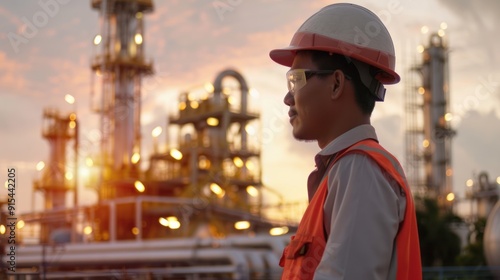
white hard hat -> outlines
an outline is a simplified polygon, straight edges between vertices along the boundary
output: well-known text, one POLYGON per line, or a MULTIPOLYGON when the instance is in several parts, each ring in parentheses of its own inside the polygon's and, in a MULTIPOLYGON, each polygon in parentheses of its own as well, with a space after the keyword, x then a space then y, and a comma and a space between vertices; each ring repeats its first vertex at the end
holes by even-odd
POLYGON ((393 43, 390 34, 382 22, 374 13, 363 7, 354 4, 340 3, 326 6, 306 20, 293 36, 289 47, 272 50, 270 54, 271 59, 280 64, 290 67, 297 51, 304 50, 317 50, 344 55, 372 66, 380 70, 374 78, 383 84, 394 84, 400 82, 400 77, 395 71, 395 53, 393 43))

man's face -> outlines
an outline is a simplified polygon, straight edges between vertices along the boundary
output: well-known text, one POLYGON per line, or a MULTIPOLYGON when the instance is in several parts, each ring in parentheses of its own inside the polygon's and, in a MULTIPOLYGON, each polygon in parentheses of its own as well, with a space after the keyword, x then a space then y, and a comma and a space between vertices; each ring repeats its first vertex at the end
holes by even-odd
MULTIPOLYGON (((290 122, 293 127, 293 133, 294 137, 300 140, 319 140, 326 132, 328 111, 331 109, 330 105, 332 101, 330 97, 331 87, 329 83, 328 75, 312 75, 306 81, 305 85, 293 92, 288 92, 284 99, 284 103, 290 107, 289 112, 290 122)), ((317 66, 312 62, 310 54, 299 52, 295 57, 291 69, 297 69, 318 70, 317 66)))

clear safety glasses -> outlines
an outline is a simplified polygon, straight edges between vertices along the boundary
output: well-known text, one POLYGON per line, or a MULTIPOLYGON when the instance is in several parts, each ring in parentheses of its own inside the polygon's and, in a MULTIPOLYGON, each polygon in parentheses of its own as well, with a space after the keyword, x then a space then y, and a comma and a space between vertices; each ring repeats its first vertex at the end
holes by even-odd
MULTIPOLYGON (((290 69, 286 74, 287 84, 289 92, 293 96, 299 90, 306 85, 308 79, 315 75, 324 75, 331 74, 335 72, 335 70, 318 70, 298 69, 290 69)), ((351 80, 349 76, 345 75, 347 79, 351 80)))

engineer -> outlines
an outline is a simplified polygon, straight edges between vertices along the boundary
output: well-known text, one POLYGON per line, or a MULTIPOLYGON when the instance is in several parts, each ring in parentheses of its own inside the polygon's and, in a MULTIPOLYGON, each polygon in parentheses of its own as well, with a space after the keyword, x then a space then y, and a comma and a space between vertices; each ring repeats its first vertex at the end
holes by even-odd
POLYGON ((291 242, 284 251, 279 264, 284 267, 282 279, 339 279, 348 280, 391 279, 421 279, 422 275, 417 226, 413 199, 403 171, 396 158, 379 145, 374 127, 369 122, 376 101, 384 101, 385 94, 384 84, 395 84, 401 80, 395 69, 395 52, 390 34, 379 18, 366 8, 357 5, 343 3, 326 6, 303 23, 294 35, 288 47, 272 50, 269 55, 273 61, 291 68, 286 74, 288 90, 283 102, 289 107, 289 117, 295 139, 308 141, 316 140, 321 150, 315 157, 316 168, 308 178, 307 186, 310 203, 291 242))

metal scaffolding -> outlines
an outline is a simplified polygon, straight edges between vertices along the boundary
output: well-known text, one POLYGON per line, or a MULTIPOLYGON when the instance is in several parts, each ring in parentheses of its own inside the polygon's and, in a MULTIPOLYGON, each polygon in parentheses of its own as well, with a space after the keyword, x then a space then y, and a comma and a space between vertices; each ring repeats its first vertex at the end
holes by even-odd
POLYGON ((448 59, 448 49, 443 37, 436 34, 431 34, 428 46, 422 49, 422 63, 411 68, 409 75, 409 85, 406 89, 406 145, 407 167, 410 185, 416 189, 416 193, 423 194, 440 199, 444 199, 448 193, 452 192, 452 180, 453 170, 451 166, 451 140, 455 133, 450 124, 452 116, 449 110, 448 59), (421 82, 417 87, 415 73, 420 74, 421 82))
POLYGON ((146 60, 144 51, 145 47, 144 28, 143 18, 144 14, 153 10, 153 1, 103 0, 94 0, 91 7, 99 11, 100 23, 100 33, 94 39, 94 44, 99 48, 99 52, 93 58, 91 64, 94 79, 92 87, 92 108, 100 114, 101 142, 100 156, 95 160, 101 168, 99 196, 100 200, 131 195, 133 187, 129 184, 119 186, 115 181, 128 179, 133 180, 139 177, 139 164, 141 153, 140 118, 141 98, 141 81, 143 76, 153 74, 152 62, 146 60))

